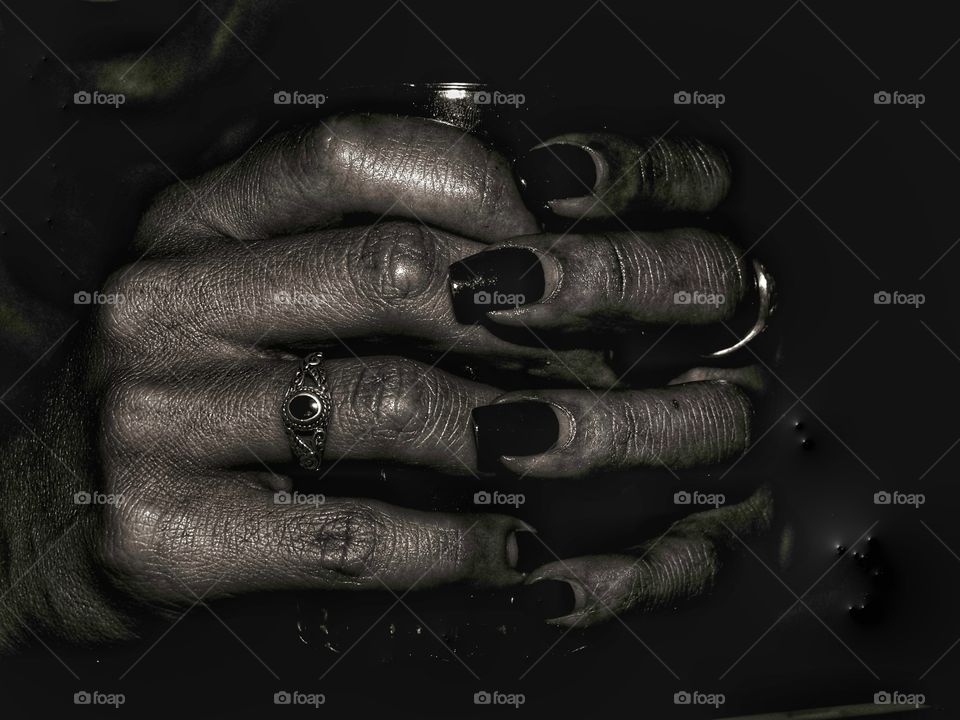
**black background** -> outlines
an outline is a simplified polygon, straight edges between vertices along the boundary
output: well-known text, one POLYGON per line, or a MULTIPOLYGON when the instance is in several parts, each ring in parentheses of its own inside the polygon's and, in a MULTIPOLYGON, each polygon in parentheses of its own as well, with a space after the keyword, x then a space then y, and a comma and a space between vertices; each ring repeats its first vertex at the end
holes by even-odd
MULTIPOLYGON (((9 3, 49 48, 0 7, 4 143, 0 187, 12 185, 75 120, 80 122, 5 197, 6 204, 74 271, 76 278, 7 210, 0 207, 3 265, 9 281, 36 299, 29 312, 46 333, 3 359, 3 388, 14 382, 80 314, 72 293, 96 288, 123 257, 138 216, 154 191, 240 153, 276 120, 280 128, 312 117, 272 103, 280 88, 327 94, 321 113, 371 106, 409 110, 421 91, 398 89, 402 82, 475 81, 528 98, 514 116, 505 111, 489 133, 511 155, 538 142, 518 121, 521 117, 542 139, 563 131, 604 129, 634 135, 693 134, 720 145, 735 158, 735 188, 713 222, 723 223, 768 264, 780 284, 779 353, 766 357, 780 379, 756 428, 757 447, 721 482, 722 468, 681 477, 651 473, 578 482, 528 482, 522 512, 560 556, 614 548, 652 536, 678 514, 670 499, 679 487, 713 488, 735 496, 764 481, 776 486, 783 519, 796 530, 793 562, 781 570, 766 547, 731 564, 711 599, 564 635, 515 609, 509 593, 478 593, 457 589, 412 594, 390 610, 394 597, 304 595, 239 599, 194 610, 172 628, 169 620, 146 625, 137 644, 89 650, 38 644, 2 661, 0 701, 12 716, 38 716, 52 709, 112 713, 71 704, 77 689, 125 693, 124 711, 149 716, 176 711, 218 716, 294 712, 271 704, 277 689, 325 693, 325 715, 378 708, 396 715, 483 715, 514 710, 473 706, 472 693, 482 689, 525 693, 524 713, 567 715, 621 711, 654 717, 712 717, 871 701, 875 691, 921 692, 948 717, 954 709, 960 623, 953 610, 960 595, 960 530, 956 522, 958 338, 951 279, 960 263, 955 202, 960 145, 955 82, 960 50, 945 54, 960 33, 946 4, 798 3, 426 3, 397 4, 347 53, 392 4, 291 2, 252 47, 265 65, 249 54, 194 91, 171 102, 117 110, 77 107, 70 100, 76 84, 51 51, 70 64, 88 49, 83 3, 9 3), (673 705, 674 691, 724 692, 727 703, 717 712, 673 705), (873 504, 876 491, 924 492, 927 503, 918 509, 873 504), (724 93, 720 109, 672 104, 677 90, 724 93), (875 305, 874 292, 924 293, 921 308, 875 305), (875 105, 879 90, 925 94, 922 107, 875 105), (871 592, 877 617, 857 622, 847 610, 871 592), (855 541, 872 526, 869 561, 857 563, 855 541), (822 576, 803 601, 766 632, 822 576), (851 548, 834 567, 838 544, 851 548)), ((376 470, 360 470, 331 488, 437 508, 466 506, 479 483, 398 473, 385 482, 376 470)), ((54 351, 20 383, 7 401, 22 415, 63 357, 54 351)), ((155 38, 191 4, 170 2, 155 38)))

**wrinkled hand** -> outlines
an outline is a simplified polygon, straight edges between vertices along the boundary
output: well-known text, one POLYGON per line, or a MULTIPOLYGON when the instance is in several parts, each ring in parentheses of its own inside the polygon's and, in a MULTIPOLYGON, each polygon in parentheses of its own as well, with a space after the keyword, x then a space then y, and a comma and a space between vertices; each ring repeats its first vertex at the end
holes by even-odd
MULTIPOLYGON (((402 509, 371 500, 327 498, 320 504, 278 504, 275 493, 295 487, 282 468, 293 459, 278 409, 301 355, 320 348, 397 348, 384 340, 399 338, 421 353, 456 353, 507 371, 561 381, 579 378, 586 388, 509 392, 462 378, 409 357, 350 353, 325 363, 333 403, 324 462, 328 467, 345 458, 417 465, 460 475, 495 470, 542 477, 575 477, 642 466, 684 467, 721 462, 742 453, 750 439, 751 401, 736 383, 710 379, 648 390, 622 390, 600 352, 507 341, 497 328, 554 332, 613 332, 648 323, 713 323, 728 319, 752 291, 752 271, 726 238, 695 228, 646 233, 544 234, 522 200, 508 163, 473 137, 436 122, 380 116, 345 116, 304 132, 278 136, 231 164, 163 193, 146 214, 136 237, 136 261, 113 274, 103 292, 122 301, 97 306, 85 348, 52 385, 52 399, 36 426, 11 444, 3 494, 4 557, 0 636, 8 642, 28 628, 89 640, 126 637, 145 605, 160 609, 253 590, 304 588, 397 590, 463 581, 492 586, 518 584, 516 533, 532 529, 519 519, 497 514, 446 514, 402 509), (675 294, 692 290, 724 296, 722 304, 677 304, 675 294), (504 308, 495 298, 510 293, 524 296, 504 308), (478 306, 477 294, 490 293, 492 304, 478 306)), ((770 525, 770 497, 762 490, 747 502, 682 520, 656 542, 622 555, 558 561, 526 578, 565 580, 573 588, 577 607, 559 622, 592 622, 633 606, 654 607, 703 590, 712 582, 731 532, 744 536, 770 525)), ((597 166, 596 192, 610 194, 610 206, 569 198, 550 205, 558 215, 594 217, 637 205, 659 210, 706 211, 723 199, 730 174, 724 156, 694 141, 635 144, 613 137, 575 135, 563 140, 588 147, 597 166)))

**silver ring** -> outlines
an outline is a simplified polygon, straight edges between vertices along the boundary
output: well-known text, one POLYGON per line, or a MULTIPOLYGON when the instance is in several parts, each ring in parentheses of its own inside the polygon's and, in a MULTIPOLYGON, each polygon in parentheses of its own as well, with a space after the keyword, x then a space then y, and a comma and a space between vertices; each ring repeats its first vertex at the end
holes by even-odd
POLYGON ((763 332, 766 328, 772 315, 776 308, 776 286, 773 278, 760 261, 753 259, 753 266, 758 307, 758 318, 748 332, 733 345, 709 354, 705 357, 722 357, 730 354, 744 347, 763 332))
POLYGON ((319 469, 325 446, 327 425, 332 405, 332 401, 323 367, 323 354, 316 351, 303 359, 282 401, 281 413, 287 436, 293 453, 303 468, 310 470, 319 469))

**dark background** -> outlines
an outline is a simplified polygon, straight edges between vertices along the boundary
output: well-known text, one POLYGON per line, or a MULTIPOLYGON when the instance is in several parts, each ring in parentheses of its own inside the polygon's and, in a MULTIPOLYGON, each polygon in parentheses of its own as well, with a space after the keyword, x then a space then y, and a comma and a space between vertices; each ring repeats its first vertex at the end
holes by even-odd
MULTIPOLYGON (((153 192, 240 153, 275 122, 279 128, 344 109, 383 108, 415 112, 427 81, 478 81, 528 98, 522 109, 492 118, 484 131, 511 156, 536 143, 521 118, 543 139, 562 131, 606 129, 636 136, 694 134, 725 148, 735 160, 735 189, 714 219, 769 266, 782 289, 775 338, 761 346, 778 379, 756 426, 757 445, 727 477, 722 467, 676 477, 652 472, 580 482, 523 482, 527 503, 520 512, 560 556, 615 549, 653 536, 680 514, 671 501, 674 490, 695 487, 741 496, 763 481, 776 487, 782 522, 794 531, 793 562, 781 569, 770 546, 732 561, 712 597, 656 614, 631 615, 597 628, 565 634, 518 610, 511 593, 480 593, 458 589, 410 594, 400 606, 391 595, 328 596, 321 593, 240 599, 190 611, 181 621, 148 623, 136 644, 90 650, 39 644, 0 662, 0 701, 13 717, 41 716, 51 711, 114 712, 73 706, 73 691, 125 692, 125 711, 150 716, 176 711, 220 716, 293 711, 272 705, 275 690, 323 692, 328 702, 317 712, 338 715, 377 707, 396 715, 483 715, 514 710, 473 706, 474 691, 524 692, 524 713, 567 715, 625 712, 654 717, 716 717, 870 701, 876 691, 921 692, 948 717, 960 706, 952 685, 960 660, 960 620, 953 611, 960 594, 960 528, 956 522, 958 338, 950 279, 960 263, 955 199, 960 165, 956 89, 960 50, 946 53, 960 33, 949 6, 932 2, 885 6, 868 2, 596 3, 491 2, 475 5, 410 1, 406 4, 289 2, 270 23, 239 33, 251 47, 174 99, 110 109, 78 107, 70 99, 80 83, 66 70, 102 42, 102 9, 79 2, 10 2, 0 12, 4 139, 0 191, 15 183, 0 210, 1 281, 32 300, 22 316, 0 318, 8 343, 0 389, 14 383, 81 314, 72 293, 95 289, 123 258, 138 217, 153 192), (326 93, 327 105, 304 113, 272 104, 273 92, 283 89, 326 93), (674 691, 724 692, 727 703, 718 712, 672 704, 674 691), (673 105, 678 90, 725 93, 720 109, 673 105), (874 305, 874 293, 883 290, 925 294, 922 308, 874 305), (874 505, 879 490, 925 493, 921 508, 874 505), (923 107, 874 105, 879 90, 925 94, 923 107), (80 121, 50 152, 43 152, 76 121, 80 121), (867 613, 848 612, 867 598, 867 613)), ((480 483, 359 468, 324 489, 438 508, 465 507, 480 483)), ((54 350, 5 399, 23 417, 64 356, 54 350)), ((172 1, 140 43, 144 49, 191 5, 172 1)))

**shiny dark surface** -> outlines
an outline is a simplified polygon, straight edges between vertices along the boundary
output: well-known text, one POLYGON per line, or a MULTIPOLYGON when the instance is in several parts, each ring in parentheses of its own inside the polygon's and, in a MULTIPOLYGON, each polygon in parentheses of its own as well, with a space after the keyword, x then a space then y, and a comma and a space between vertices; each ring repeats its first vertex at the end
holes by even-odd
POLYGON ((543 267, 537 255, 525 248, 507 247, 478 253, 451 265, 449 269, 449 285, 455 314, 459 321, 465 323, 479 322, 490 310, 506 310, 537 302, 543 297, 545 284, 543 267))
POLYGON ((503 456, 523 456, 539 454, 553 448, 559 437, 559 426, 556 413, 551 406, 545 403, 530 401, 500 403, 476 408, 472 412, 479 468, 486 472, 494 472, 500 469, 499 458, 503 456))

